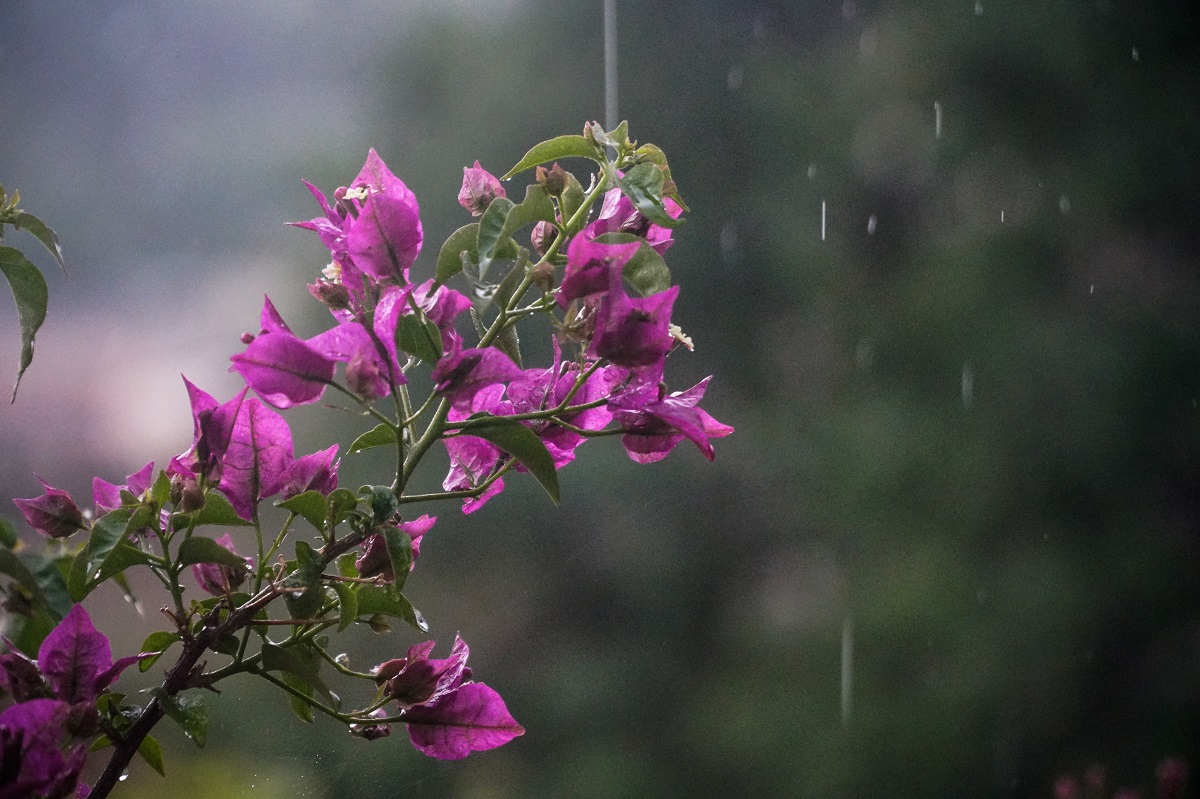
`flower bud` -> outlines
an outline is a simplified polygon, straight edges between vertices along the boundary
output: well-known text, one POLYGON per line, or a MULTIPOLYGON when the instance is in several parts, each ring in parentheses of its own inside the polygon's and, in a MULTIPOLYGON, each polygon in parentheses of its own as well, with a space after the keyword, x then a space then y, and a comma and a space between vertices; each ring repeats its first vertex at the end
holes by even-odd
MULTIPOLYGON (((349 730, 352 735, 368 740, 376 740, 380 738, 387 737, 391 732, 391 724, 375 724, 353 723, 349 725, 349 730)), ((369 714, 370 718, 385 718, 388 716, 386 709, 380 708, 369 714)))
POLYGON ((458 196, 458 203, 475 216, 482 215, 494 198, 506 196, 506 192, 496 177, 480 166, 478 159, 472 167, 464 167, 464 176, 461 190, 458 196))
POLYGON ((13 500, 31 526, 41 534, 53 538, 64 538, 85 527, 83 514, 66 491, 52 487, 39 477, 45 493, 37 498, 13 500))
POLYGON ((537 167, 535 174, 537 183, 543 186, 548 194, 555 197, 560 196, 567 187, 571 177, 556 161, 549 171, 543 166, 537 167))
POLYGON ((319 280, 315 283, 307 286, 311 295, 332 310, 344 310, 350 308, 350 293, 346 286, 339 282, 333 282, 326 280, 319 280))
POLYGON ((559 233, 557 229, 552 223, 543 220, 536 223, 533 228, 530 237, 532 247, 539 256, 544 256, 559 233))

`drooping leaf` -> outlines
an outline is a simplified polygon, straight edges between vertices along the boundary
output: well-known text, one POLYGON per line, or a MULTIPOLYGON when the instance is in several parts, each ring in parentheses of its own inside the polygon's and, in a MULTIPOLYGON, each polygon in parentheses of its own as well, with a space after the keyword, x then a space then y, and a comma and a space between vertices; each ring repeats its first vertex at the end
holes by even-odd
POLYGON ((552 457, 539 437, 531 430, 515 420, 483 414, 474 414, 469 420, 479 422, 465 429, 464 434, 480 437, 496 445, 519 461, 539 482, 556 505, 560 504, 559 485, 552 457))
POLYGON ((482 265, 490 263, 497 255, 497 248, 504 239, 504 230, 507 217, 515 205, 511 200, 501 197, 496 197, 479 220, 478 238, 476 252, 483 272, 482 265))
POLYGON ((662 201, 663 181, 663 172, 654 163, 643 163, 634 167, 616 179, 622 191, 642 214, 653 223, 669 228, 676 228, 683 224, 683 220, 671 217, 662 201))
POLYGON ((506 180, 517 174, 540 164, 568 157, 585 157, 604 165, 605 161, 603 150, 593 142, 581 135, 565 135, 541 142, 530 149, 500 180, 506 180))
POLYGON ((462 253, 468 252, 477 260, 476 250, 478 239, 479 223, 471 223, 460 228, 450 235, 440 249, 435 268, 435 283, 441 285, 463 269, 462 253))
POLYGON ((65 274, 66 269, 61 246, 57 234, 39 218, 27 212, 20 211, 11 220, 14 227, 26 230, 36 237, 51 254, 65 274))
POLYGON ((162 776, 166 777, 164 768, 163 753, 160 745, 154 737, 147 734, 139 745, 138 752, 139 756, 153 769, 162 776))
POLYGON ((368 617, 378 614, 400 618, 421 632, 428 632, 429 626, 421 614, 412 605, 406 597, 392 586, 383 587, 362 584, 358 592, 358 617, 368 617))
POLYGON ((195 692, 181 693, 171 696, 159 689, 154 692, 166 715, 179 725, 187 738, 198 747, 203 748, 206 742, 208 725, 208 712, 206 704, 202 696, 195 692))
POLYGON ((358 609, 359 605, 357 591, 346 583, 338 582, 333 585, 339 600, 339 615, 338 630, 343 631, 353 623, 358 616, 358 609))
POLYGON ((21 377, 32 361, 35 335, 45 319, 48 301, 48 289, 40 270, 17 249, 0 245, 0 272, 4 273, 13 295, 16 305, 21 333, 22 347, 17 376, 11 399, 15 400, 21 377))

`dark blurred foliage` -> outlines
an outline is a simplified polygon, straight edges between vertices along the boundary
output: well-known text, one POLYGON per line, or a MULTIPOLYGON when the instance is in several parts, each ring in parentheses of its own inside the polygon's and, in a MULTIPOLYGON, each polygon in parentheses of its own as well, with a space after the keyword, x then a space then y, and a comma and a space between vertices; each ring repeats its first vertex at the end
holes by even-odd
MULTIPOLYGON (((457 764, 425 762, 401 741, 352 741, 332 724, 293 724, 280 697, 242 681, 214 700, 215 729, 203 759, 227 758, 221 783, 179 743, 167 765, 199 795, 560 797, 733 796, 828 797, 1050 796, 1056 778, 1104 762, 1114 783, 1147 789, 1163 755, 1200 763, 1200 279, 1196 256, 1200 144, 1200 84, 1195 13, 1185 4, 1114 2, 663 2, 620 4, 621 110, 635 138, 663 146, 691 213, 667 259, 683 288, 675 315, 698 347, 667 367, 673 390, 715 373, 705 406, 738 432, 718 443, 715 465, 683 447, 660 465, 635 467, 611 441, 590 443, 563 473, 563 507, 552 509, 531 480, 511 479, 509 490, 470 519, 444 507, 408 589, 446 647, 457 629, 472 646, 475 674, 502 692, 528 734, 507 747, 457 764), (843 707, 843 650, 853 640, 849 707, 843 707)), ((527 3, 494 20, 466 10, 443 15, 371 64, 369 140, 422 199, 428 254, 463 220, 452 200, 463 163, 504 171, 532 141, 575 130, 602 108, 600 3, 527 3)), ((347 648, 360 666, 392 657, 417 638, 402 629, 383 639, 364 632, 347 648)), ((294 167, 329 189, 353 175, 359 152, 294 167)), ((129 795, 159 795, 155 775, 136 772, 129 795)), ((358 460, 347 464, 346 485, 371 478, 358 460)), ((315 446, 326 429, 302 434, 315 446)))

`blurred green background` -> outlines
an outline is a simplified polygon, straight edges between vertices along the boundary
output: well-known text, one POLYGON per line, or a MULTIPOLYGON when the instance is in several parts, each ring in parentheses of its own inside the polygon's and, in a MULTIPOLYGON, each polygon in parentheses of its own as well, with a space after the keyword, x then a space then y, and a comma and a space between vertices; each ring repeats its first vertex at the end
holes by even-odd
MULTIPOLYGON (((1114 783, 1148 790, 1157 760, 1175 754, 1200 767, 1200 272, 1197 267, 1200 101, 1196 14, 1183 3, 1087 2, 752 2, 619 2, 620 112, 637 140, 661 145, 692 211, 667 258, 682 289, 675 316, 698 346, 669 365, 673 390, 715 374, 704 407, 735 428, 710 465, 690 446, 647 468, 630 463, 613 440, 591 443, 562 475, 564 506, 552 508, 531 479, 519 479, 473 518, 443 506, 407 592, 446 643, 458 630, 471 645, 475 674, 501 691, 528 734, 506 747, 455 764, 423 760, 400 735, 368 745, 329 723, 296 723, 282 697, 246 680, 215 696, 209 748, 198 753, 174 729, 161 729, 170 782, 137 765, 123 796, 262 797, 1047 797, 1057 776, 1104 762, 1114 783)), ((35 472, 85 498, 94 474, 113 480, 188 448, 191 425, 180 372, 221 398, 239 385, 224 369, 241 331, 255 328, 264 291, 303 335, 319 333, 325 317, 304 291, 327 257, 314 236, 282 225, 316 213, 301 177, 329 190, 349 181, 372 145, 421 199, 427 247, 413 275, 426 274, 441 241, 466 219, 454 200, 465 164, 503 172, 532 144, 604 115, 601 2, 109 2, 90 5, 3 0, 0 20, 0 180, 62 235, 71 275, 49 273, 52 308, 16 404, 0 410, 0 495, 36 496, 35 472)), ((128 649, 158 623, 152 590, 140 615, 114 594, 97 596, 97 624, 128 649)), ((290 414, 300 452, 354 439, 353 419, 317 408, 290 414)), ((399 628, 385 639, 362 632, 346 644, 360 666, 398 655, 419 636, 399 628)), ((15 314, 0 312, 0 375, 14 375, 18 347, 15 314)), ((343 485, 372 481, 370 459, 343 457, 343 485)))

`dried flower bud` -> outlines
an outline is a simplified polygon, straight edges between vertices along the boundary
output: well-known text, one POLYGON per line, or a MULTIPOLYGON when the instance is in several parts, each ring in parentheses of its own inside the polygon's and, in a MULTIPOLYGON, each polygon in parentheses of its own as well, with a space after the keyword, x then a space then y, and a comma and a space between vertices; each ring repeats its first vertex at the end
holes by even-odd
POLYGON ((480 166, 478 159, 472 167, 464 167, 464 175, 462 187, 458 196, 458 203, 475 216, 482 215, 494 198, 506 196, 506 192, 496 177, 480 166))
POLYGON ((535 174, 537 183, 543 186, 548 194, 555 197, 560 196, 567 187, 572 176, 556 162, 549 170, 542 166, 537 167, 535 174))

